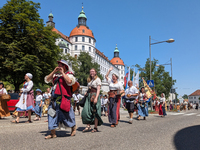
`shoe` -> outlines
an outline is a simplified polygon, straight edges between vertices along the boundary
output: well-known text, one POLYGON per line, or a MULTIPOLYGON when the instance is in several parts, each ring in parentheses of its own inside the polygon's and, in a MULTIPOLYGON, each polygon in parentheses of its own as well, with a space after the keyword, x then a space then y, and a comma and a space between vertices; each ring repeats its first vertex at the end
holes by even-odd
POLYGON ((130 119, 129 122, 129 124, 132 124, 133 120, 134 119, 130 119))
POLYGON ((118 121, 117 121, 115 125, 118 125, 118 121))
POLYGON ((51 134, 45 137, 45 139, 57 138, 55 137, 57 137, 56 134, 51 134))

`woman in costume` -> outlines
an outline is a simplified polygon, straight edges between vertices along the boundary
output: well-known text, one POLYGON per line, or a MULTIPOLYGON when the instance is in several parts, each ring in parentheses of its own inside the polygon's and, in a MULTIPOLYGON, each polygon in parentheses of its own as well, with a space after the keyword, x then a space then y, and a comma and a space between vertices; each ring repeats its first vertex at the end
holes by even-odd
POLYGON ((161 95, 159 109, 159 115, 161 115, 161 117, 168 115, 166 114, 165 105, 165 100, 166 102, 165 98, 165 94, 163 92, 161 95))
POLYGON ((107 81, 109 85, 109 90, 110 90, 108 94, 109 94, 109 107, 108 105, 109 109, 108 118, 112 128, 117 126, 115 125, 118 125, 118 122, 120 118, 120 114, 119 112, 121 100, 121 95, 124 94, 124 89, 123 85, 119 82, 118 81, 118 76, 116 74, 112 74, 112 81, 108 76, 113 69, 113 67, 111 67, 107 73, 106 76, 105 75, 107 81))
POLYGON ((67 61, 63 60, 60 61, 58 61, 58 67, 55 68, 50 74, 45 77, 45 81, 46 83, 50 83, 53 81, 54 85, 52 93, 52 100, 50 105, 49 106, 48 111, 50 111, 50 109, 54 109, 56 112, 55 116, 52 116, 48 115, 48 129, 51 130, 51 134, 45 137, 45 139, 56 138, 56 129, 62 125, 63 125, 66 127, 70 127, 71 129, 71 136, 75 136, 76 132, 76 128, 75 115, 72 106, 70 106, 70 109, 68 113, 60 108, 61 102, 61 98, 64 100, 70 100, 71 102, 72 92, 72 85, 75 84, 76 80, 74 76, 73 71, 67 61), (59 72, 61 73, 56 73, 59 72), (59 84, 60 82, 60 86, 59 84), (62 95, 61 93, 62 91, 62 95))
POLYGON ((147 96, 145 90, 144 86, 143 88, 142 86, 138 95, 139 99, 138 97, 139 101, 138 99, 138 106, 137 104, 138 108, 138 115, 137 119, 140 120, 141 115, 145 121, 146 119, 146 118, 148 115, 148 109, 147 96))
POLYGON ((156 97, 155 104, 155 111, 158 112, 159 112, 159 102, 157 98, 156 97))
POLYGON ((98 132, 97 126, 99 126, 104 123, 103 122, 101 118, 101 102, 99 94, 100 94, 101 82, 100 78, 97 75, 97 73, 95 69, 93 67, 90 71, 90 75, 87 80, 88 84, 88 89, 89 87, 90 91, 87 95, 86 99, 81 115, 83 124, 87 124, 86 128, 83 131, 83 132, 92 130, 90 125, 93 125, 94 123, 94 129, 90 132, 95 133, 93 132, 98 132))
POLYGON ((42 112, 42 104, 43 100, 42 91, 40 89, 36 89, 37 94, 35 100, 36 104, 35 109, 36 118, 33 120, 36 121, 41 120, 42 112))
POLYGON ((1 96, 5 94, 8 94, 6 88, 5 90, 3 82, 0 82, 0 119, 4 117, 6 117, 10 116, 10 113, 7 105, 7 101, 1 100, 1 96))
POLYGON ((43 115, 48 113, 47 112, 50 102, 51 95, 50 90, 50 88, 47 88, 47 92, 46 92, 43 94, 44 102, 42 109, 42 116, 45 116, 43 115))
POLYGON ((27 73, 24 78, 25 78, 26 82, 21 90, 22 93, 21 94, 19 102, 17 103, 15 107, 17 107, 16 111, 18 112, 18 116, 17 116, 16 120, 13 120, 12 123, 19 123, 19 119, 21 115, 21 113, 23 113, 27 111, 28 111, 28 121, 25 123, 32 123, 31 118, 31 112, 34 111, 34 91, 32 90, 33 86, 33 81, 31 80, 33 76, 31 73, 27 73))

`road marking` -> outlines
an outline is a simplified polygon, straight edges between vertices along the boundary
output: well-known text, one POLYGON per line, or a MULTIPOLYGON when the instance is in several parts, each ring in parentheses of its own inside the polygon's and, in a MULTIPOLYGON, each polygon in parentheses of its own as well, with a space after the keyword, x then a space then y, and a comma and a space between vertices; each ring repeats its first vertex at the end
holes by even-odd
POLYGON ((181 115, 185 113, 172 113, 174 114, 169 114, 172 115, 181 115))
POLYGON ((186 114, 183 116, 188 116, 198 114, 196 113, 188 113, 190 114, 186 114))
POLYGON ((198 115, 196 116, 200 116, 200 114, 198 115))

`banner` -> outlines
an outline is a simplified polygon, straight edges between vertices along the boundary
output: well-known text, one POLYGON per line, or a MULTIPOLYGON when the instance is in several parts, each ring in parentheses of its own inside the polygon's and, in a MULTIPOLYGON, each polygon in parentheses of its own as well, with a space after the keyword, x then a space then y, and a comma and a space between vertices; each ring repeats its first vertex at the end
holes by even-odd
POLYGON ((155 91, 154 93, 152 90, 148 85, 144 79, 145 78, 142 78, 144 86, 148 100, 153 94, 154 96, 155 91))

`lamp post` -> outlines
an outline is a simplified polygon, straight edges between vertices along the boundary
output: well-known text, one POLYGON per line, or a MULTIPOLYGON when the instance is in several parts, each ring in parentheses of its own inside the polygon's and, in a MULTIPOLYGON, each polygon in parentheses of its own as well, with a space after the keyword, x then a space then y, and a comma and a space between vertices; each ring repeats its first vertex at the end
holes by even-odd
MULTIPOLYGON (((153 43, 151 43, 151 36, 149 36, 149 50, 150 64, 150 81, 152 79, 151 72, 151 45, 159 44, 162 43, 166 42, 168 43, 172 43, 176 40, 173 39, 171 39, 164 41, 160 41, 153 43)), ((151 100, 151 111, 152 109, 152 98, 151 100)))
MULTIPOLYGON (((171 87, 172 99, 173 102, 173 78, 172 74, 173 76, 172 71, 172 58, 170 58, 170 63, 162 64, 161 63, 162 67, 164 65, 171 65, 171 75, 172 81, 171 79, 172 85, 171 87)), ((156 66, 160 66, 158 63, 156 66)), ((176 97, 175 99, 175 104, 176 102, 176 97)))

